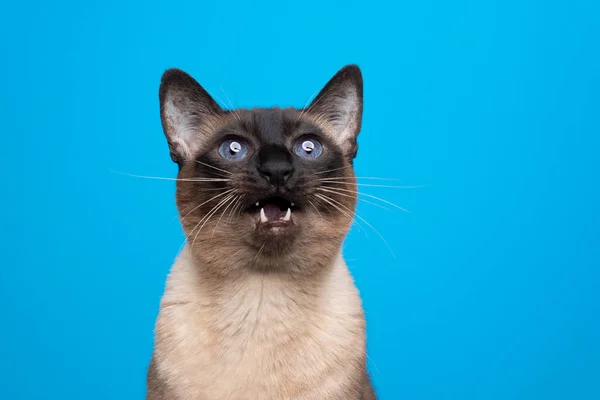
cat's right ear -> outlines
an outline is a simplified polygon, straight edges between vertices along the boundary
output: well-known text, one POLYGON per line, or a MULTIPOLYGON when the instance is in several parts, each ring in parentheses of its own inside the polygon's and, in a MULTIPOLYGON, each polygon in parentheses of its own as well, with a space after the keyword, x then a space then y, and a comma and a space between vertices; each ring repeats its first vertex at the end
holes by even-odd
POLYGON ((221 108, 201 85, 190 75, 178 69, 169 69, 162 76, 159 92, 160 112, 163 129, 167 139, 173 161, 181 165, 185 161, 193 156, 199 145, 203 131, 213 118, 222 112, 221 108))

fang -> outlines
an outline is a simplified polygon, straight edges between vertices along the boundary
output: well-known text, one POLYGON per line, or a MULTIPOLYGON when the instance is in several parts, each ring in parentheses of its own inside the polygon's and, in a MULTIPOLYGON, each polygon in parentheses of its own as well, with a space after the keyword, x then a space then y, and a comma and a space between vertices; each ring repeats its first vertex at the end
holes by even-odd
POLYGON ((291 217, 291 210, 292 209, 288 208, 286 213, 284 217, 283 216, 283 221, 289 221, 291 217))
POLYGON ((265 214, 264 209, 265 208, 261 208, 260 213, 260 220, 263 224, 264 223, 268 222, 268 220, 265 214))

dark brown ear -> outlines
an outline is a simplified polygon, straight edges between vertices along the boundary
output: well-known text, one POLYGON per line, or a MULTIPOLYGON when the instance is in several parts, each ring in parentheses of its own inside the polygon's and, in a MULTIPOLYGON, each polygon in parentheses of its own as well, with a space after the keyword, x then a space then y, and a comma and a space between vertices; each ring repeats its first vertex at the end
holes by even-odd
POLYGON ((336 73, 319 93, 307 109, 307 113, 326 121, 334 130, 335 138, 350 158, 354 158, 358 149, 357 138, 361 128, 363 104, 363 81, 361 71, 357 65, 347 65, 336 73))
POLYGON ((167 139, 173 161, 180 164, 192 156, 194 150, 203 126, 211 115, 219 114, 223 111, 202 86, 188 74, 178 69, 169 69, 162 76, 159 92, 160 112, 163 129, 167 139))

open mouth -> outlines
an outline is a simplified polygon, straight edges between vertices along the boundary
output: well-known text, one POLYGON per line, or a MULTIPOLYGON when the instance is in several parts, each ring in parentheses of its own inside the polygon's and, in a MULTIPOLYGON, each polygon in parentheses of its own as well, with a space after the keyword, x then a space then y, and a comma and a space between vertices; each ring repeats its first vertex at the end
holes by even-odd
POLYGON ((279 197, 270 197, 256 202, 248 208, 248 211, 256 215, 258 225, 261 226, 275 227, 280 226, 282 227, 293 224, 293 214, 299 210, 295 203, 279 197))

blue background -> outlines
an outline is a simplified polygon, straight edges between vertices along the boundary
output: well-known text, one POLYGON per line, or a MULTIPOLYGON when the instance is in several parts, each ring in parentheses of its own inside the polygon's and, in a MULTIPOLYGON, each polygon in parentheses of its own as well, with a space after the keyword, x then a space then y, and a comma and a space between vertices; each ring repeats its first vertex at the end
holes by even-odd
POLYGON ((4 2, 0 8, 1 136, 0 399, 144 399, 145 375, 152 347, 152 330, 166 274, 183 238, 176 216, 173 182, 131 178, 114 172, 173 177, 177 168, 170 160, 159 121, 157 91, 162 70, 177 66, 193 74, 214 96, 239 106, 302 105, 345 63, 359 63, 365 78, 364 124, 357 163, 357 175, 398 178, 397 185, 430 185, 416 190, 362 186, 361 190, 399 204, 411 212, 389 212, 362 202, 358 211, 388 242, 396 258, 373 231, 354 228, 344 250, 363 297, 368 319, 369 368, 382 399, 600 399, 600 278, 599 213, 600 7, 598 1, 423 1, 415 2, 235 2, 4 2))

